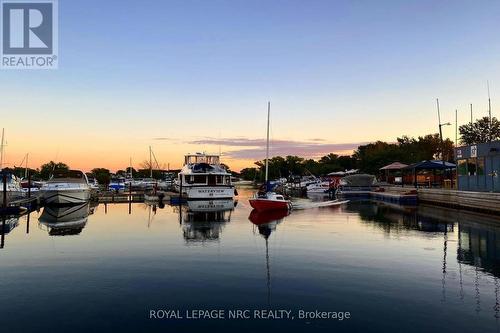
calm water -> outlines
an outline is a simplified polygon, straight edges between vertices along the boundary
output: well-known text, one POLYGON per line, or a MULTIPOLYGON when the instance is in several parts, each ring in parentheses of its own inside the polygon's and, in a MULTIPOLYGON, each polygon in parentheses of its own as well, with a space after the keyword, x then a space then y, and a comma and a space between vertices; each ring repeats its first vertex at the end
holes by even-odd
POLYGON ((146 332, 192 332, 196 329, 216 329, 223 332, 270 331, 379 331, 499 332, 500 266, 500 220, 491 217, 426 206, 417 209, 393 207, 365 202, 352 202, 344 207, 296 211, 287 217, 253 215, 246 199, 250 192, 242 189, 236 209, 224 211, 230 203, 216 203, 217 213, 213 204, 203 203, 188 210, 170 206, 153 208, 141 203, 76 207, 72 210, 49 208, 20 219, 7 221, 0 251, 0 332, 50 331, 55 332, 95 331, 146 332), (196 309, 252 310, 269 309, 291 309, 295 319, 205 319, 149 319, 150 311, 159 309, 184 311, 196 309), (350 312, 352 318, 341 321, 329 319, 311 320, 297 319, 300 309, 350 312))

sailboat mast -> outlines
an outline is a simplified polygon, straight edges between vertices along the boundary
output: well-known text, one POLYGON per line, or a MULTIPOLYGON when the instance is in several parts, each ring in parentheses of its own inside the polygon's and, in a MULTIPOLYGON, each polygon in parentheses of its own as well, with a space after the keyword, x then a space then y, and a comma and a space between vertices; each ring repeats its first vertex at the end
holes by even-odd
POLYGON ((3 168, 3 163, 4 145, 4 128, 2 128, 2 134, 0 148, 0 170, 4 169, 3 168))
POLYGON ((28 163, 29 153, 26 154, 25 169, 25 178, 29 177, 28 176, 28 163))
POLYGON ((130 179, 134 178, 133 177, 132 168, 132 159, 130 156, 130 167, 129 165, 130 169, 130 179))
POLYGON ((489 141, 491 141, 492 137, 491 138, 492 132, 491 134, 492 128, 492 121, 491 106, 490 89, 489 85, 489 81, 487 81, 488 98, 488 102, 489 120, 489 141))
POLYGON ((153 176, 152 169, 152 151, 151 146, 149 146, 150 160, 150 178, 154 177, 153 176))
POLYGON ((270 117, 270 102, 268 102, 268 106, 267 123, 267 129, 266 148, 266 152, 265 171, 265 181, 267 184, 268 178, 268 168, 269 150, 269 135, 270 117))

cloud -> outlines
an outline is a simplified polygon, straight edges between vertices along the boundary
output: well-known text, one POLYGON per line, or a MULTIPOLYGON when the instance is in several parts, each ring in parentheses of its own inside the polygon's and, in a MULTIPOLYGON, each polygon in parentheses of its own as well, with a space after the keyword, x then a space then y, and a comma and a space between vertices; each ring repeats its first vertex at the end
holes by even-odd
MULTIPOLYGON (((271 140, 270 145, 270 156, 277 156, 296 155, 308 158, 317 158, 331 153, 344 154, 349 154, 359 146, 367 142, 347 143, 328 143, 321 139, 314 139, 309 141, 283 140, 271 140)), ((223 156, 236 159, 261 159, 265 157, 266 139, 252 139, 240 137, 230 138, 214 138, 208 137, 206 138, 189 141, 188 144, 203 145, 212 145, 229 147, 241 149, 230 149, 225 152, 223 156)))
POLYGON ((153 140, 158 141, 173 141, 174 139, 166 137, 156 137, 154 138, 153 139, 153 140))

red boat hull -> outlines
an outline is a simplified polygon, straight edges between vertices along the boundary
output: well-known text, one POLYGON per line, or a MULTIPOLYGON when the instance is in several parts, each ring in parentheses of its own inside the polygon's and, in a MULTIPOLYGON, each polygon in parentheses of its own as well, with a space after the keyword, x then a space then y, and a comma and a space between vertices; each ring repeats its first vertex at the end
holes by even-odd
POLYGON ((289 205, 288 201, 278 201, 265 199, 261 199, 257 198, 258 199, 250 199, 249 201, 251 206, 258 211, 284 210, 288 210, 289 209, 289 205))

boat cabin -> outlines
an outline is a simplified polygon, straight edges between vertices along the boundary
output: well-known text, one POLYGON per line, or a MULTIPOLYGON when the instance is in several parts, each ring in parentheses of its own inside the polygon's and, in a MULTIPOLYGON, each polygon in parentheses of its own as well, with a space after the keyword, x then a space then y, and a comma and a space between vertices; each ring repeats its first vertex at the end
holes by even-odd
POLYGON ((220 159, 219 155, 208 155, 200 153, 195 153, 197 154, 190 154, 185 156, 185 160, 184 164, 187 165, 201 164, 216 165, 220 165, 220 159))

